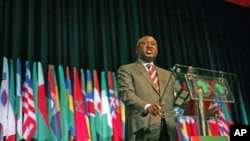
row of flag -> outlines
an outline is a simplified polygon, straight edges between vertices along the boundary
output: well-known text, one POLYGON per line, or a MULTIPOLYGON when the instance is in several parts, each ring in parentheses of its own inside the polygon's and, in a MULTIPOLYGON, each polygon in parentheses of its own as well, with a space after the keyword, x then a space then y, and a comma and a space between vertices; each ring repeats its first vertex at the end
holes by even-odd
POLYGON ((18 58, 16 62, 16 67, 14 67, 14 60, 4 57, 3 60, 2 78, 0 92, 0 141, 38 140, 45 141, 45 140, 62 141, 74 140, 75 141, 123 141, 124 137, 124 124, 125 120, 124 115, 124 107, 122 101, 119 100, 118 95, 116 77, 114 72, 108 71, 107 72, 103 71, 100 74, 100 80, 96 70, 78 70, 75 66, 71 74, 69 66, 64 68, 59 64, 57 69, 54 65, 48 65, 47 75, 47 79, 45 79, 43 69, 41 62, 34 62, 32 68, 28 60, 25 63, 25 74, 22 78, 22 67, 21 62, 18 58), (73 78, 70 77, 73 73, 73 78))
MULTIPOLYGON (((32 140, 43 141, 47 140, 60 141, 111 141, 124 141, 125 121, 125 110, 124 103, 118 98, 118 90, 116 76, 115 72, 107 71, 101 71, 99 75, 96 70, 85 70, 74 67, 71 73, 71 68, 67 66, 64 68, 60 65, 56 66, 49 64, 45 78, 41 62, 33 62, 32 67, 29 61, 26 61, 23 69, 20 59, 16 59, 16 63, 11 59, 3 57, 2 78, 0 92, 0 141, 15 141, 24 140, 28 141, 32 140), (25 70, 24 74, 21 70, 25 70)), ((207 120, 209 136, 229 136, 229 125, 233 123, 227 103, 219 103, 218 100, 213 101, 208 104, 213 107, 218 105, 221 115, 216 119, 207 120)), ((178 132, 178 141, 190 141, 190 136, 200 136, 197 120, 195 117, 181 115, 177 117, 177 124, 176 128, 178 132)), ((184 90, 187 87, 183 86, 184 90)))

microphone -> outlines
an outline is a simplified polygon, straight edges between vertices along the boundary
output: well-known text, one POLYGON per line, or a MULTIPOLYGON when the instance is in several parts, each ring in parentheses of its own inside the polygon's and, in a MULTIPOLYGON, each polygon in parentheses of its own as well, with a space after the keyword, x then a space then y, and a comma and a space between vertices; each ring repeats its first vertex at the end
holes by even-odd
POLYGON ((171 73, 172 72, 176 79, 180 76, 181 70, 179 67, 173 66, 175 67, 170 68, 171 73))
MULTIPOLYGON (((177 93, 174 100, 174 106, 183 107, 190 95, 188 91, 187 91, 182 88, 177 92, 177 93)), ((183 77, 181 73, 181 69, 178 67, 175 66, 171 69, 177 80, 178 77, 183 77)))

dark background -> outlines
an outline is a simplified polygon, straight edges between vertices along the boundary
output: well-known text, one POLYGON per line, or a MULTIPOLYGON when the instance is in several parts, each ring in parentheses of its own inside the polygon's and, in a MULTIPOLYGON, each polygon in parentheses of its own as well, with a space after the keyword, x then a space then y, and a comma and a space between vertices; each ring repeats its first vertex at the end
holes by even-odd
POLYGON ((135 46, 138 39, 144 35, 152 35, 157 39, 159 47, 159 54, 156 60, 157 65, 168 69, 177 64, 231 73, 237 75, 236 79, 233 84, 232 89, 236 103, 232 105, 232 113, 236 123, 249 124, 250 107, 249 102, 250 85, 249 81, 250 77, 249 59, 250 47, 250 10, 249 8, 227 2, 223 0, 123 0, 119 1, 115 0, 95 0, 91 1, 71 0, 29 0, 25 1, 13 0, 0 0, 0 62, 4 56, 15 61, 20 58, 24 67, 25 61, 35 62, 40 61, 43 65, 46 78, 47 68, 48 64, 67 66, 88 69, 96 69, 98 72, 110 70, 116 72, 120 65, 133 62, 137 59, 135 52, 135 46))

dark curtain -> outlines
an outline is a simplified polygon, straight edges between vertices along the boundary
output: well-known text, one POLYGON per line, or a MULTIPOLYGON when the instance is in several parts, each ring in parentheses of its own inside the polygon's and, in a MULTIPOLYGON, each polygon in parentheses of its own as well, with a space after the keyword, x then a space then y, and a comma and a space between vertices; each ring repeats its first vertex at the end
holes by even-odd
POLYGON ((250 51, 250 42, 249 38, 250 28, 250 9, 234 5, 222 0, 142 0, 0 0, 0 49, 1 63, 3 56, 14 59, 20 58, 24 65, 24 60, 35 61, 41 61, 45 69, 50 64, 82 68, 85 69, 95 69, 98 71, 107 70, 116 71, 120 65, 133 62, 137 59, 135 49, 138 38, 144 35, 152 35, 157 39, 160 51, 157 59, 155 63, 159 66, 169 69, 177 64, 227 72, 237 74, 237 77, 233 91, 236 102, 232 106, 233 117, 236 123, 249 124, 250 111, 249 98, 249 89, 250 85, 248 81, 250 77, 248 67, 249 63, 248 58, 248 54, 250 51))

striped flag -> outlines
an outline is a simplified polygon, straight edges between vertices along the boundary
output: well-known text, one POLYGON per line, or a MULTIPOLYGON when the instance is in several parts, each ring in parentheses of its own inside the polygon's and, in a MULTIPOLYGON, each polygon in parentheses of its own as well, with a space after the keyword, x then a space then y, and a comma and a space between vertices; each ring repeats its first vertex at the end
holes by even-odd
POLYGON ((61 117, 62 125, 62 132, 61 130, 62 134, 61 141, 68 141, 69 137, 68 134, 69 130, 68 117, 68 98, 66 94, 66 86, 64 72, 63 68, 60 64, 59 66, 59 86, 60 90, 59 88, 60 100, 61 117))
POLYGON ((8 112, 7 116, 8 114, 7 123, 7 128, 6 141, 15 141, 16 129, 16 123, 14 111, 15 103, 15 88, 14 71, 13 61, 11 58, 10 63, 10 76, 9 93, 9 103, 8 112))
POLYGON ((113 128, 113 132, 112 141, 121 141, 123 140, 123 136, 121 120, 120 109, 118 95, 117 86, 116 82, 115 73, 113 73, 110 71, 108 71, 108 84, 109 92, 110 110, 111 116, 113 128))
POLYGON ((7 116, 8 112, 9 98, 9 71, 8 60, 5 56, 3 59, 2 77, 0 92, 0 109, 1 113, 0 116, 0 140, 3 140, 4 136, 8 135, 7 134, 7 116))
POLYGON ((101 130, 100 126, 101 124, 101 104, 100 91, 100 87, 98 75, 96 70, 93 70, 93 74, 94 88, 94 101, 95 117, 95 122, 96 130, 99 136, 101 134, 101 130))
POLYGON ((95 114, 94 99, 93 84, 92 77, 92 73, 88 68, 86 71, 87 80, 86 85, 86 97, 87 109, 87 113, 89 118, 90 130, 91 140, 93 141, 97 141, 97 134, 95 122, 95 114))
POLYGON ((38 117, 37 121, 38 129, 38 138, 36 139, 40 140, 45 141, 43 140, 48 140, 49 136, 49 125, 47 109, 47 104, 46 97, 45 86, 44 77, 43 68, 41 62, 39 62, 37 63, 38 69, 38 102, 38 117))
POLYGON ((73 96, 72 85, 71 80, 69 67, 67 65, 66 70, 66 91, 68 99, 68 116, 69 120, 68 118, 70 133, 69 131, 70 135, 70 140, 73 140, 76 134, 75 129, 74 111, 74 105, 73 96))
POLYGON ((18 141, 22 139, 22 72, 20 59, 18 57, 17 61, 17 65, 16 80, 16 108, 15 106, 16 116, 17 123, 16 128, 16 140, 18 141))
POLYGON ((51 130, 50 131, 50 138, 54 140, 58 140, 61 139, 61 123, 60 106, 59 97, 57 84, 56 77, 54 70, 54 66, 53 65, 49 65, 48 68, 48 84, 51 106, 50 104, 50 109, 49 109, 51 113, 50 122, 49 120, 51 130))
POLYGON ((78 71, 76 67, 74 67, 74 84, 73 95, 75 106, 74 104, 75 112, 75 116, 76 134, 75 141, 87 141, 89 139, 89 135, 87 125, 85 114, 83 103, 83 98, 82 91, 79 79, 78 71))
POLYGON ((112 124, 110 112, 109 99, 108 92, 107 81, 106 76, 107 76, 105 71, 102 71, 101 74, 101 124, 102 122, 101 140, 103 140, 107 141, 111 140, 113 132, 112 131, 112 124))
POLYGON ((37 126, 36 123, 35 108, 32 83, 31 76, 30 68, 29 63, 30 62, 26 61, 26 70, 25 77, 23 85, 22 96, 22 102, 23 120, 23 129, 22 127, 23 133, 23 139, 30 141, 34 135, 36 131, 37 126))

